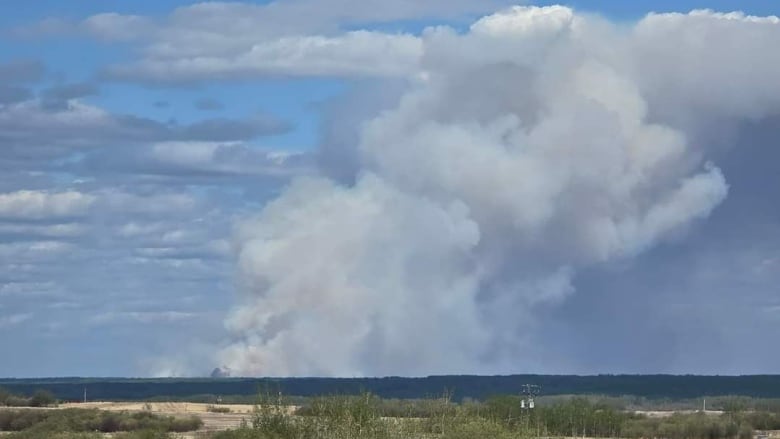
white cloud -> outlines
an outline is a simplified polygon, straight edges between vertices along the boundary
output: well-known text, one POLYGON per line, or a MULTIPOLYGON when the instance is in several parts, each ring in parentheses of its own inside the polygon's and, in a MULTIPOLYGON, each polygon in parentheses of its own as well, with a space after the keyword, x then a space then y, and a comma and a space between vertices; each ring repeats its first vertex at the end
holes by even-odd
POLYGON ((473 34, 483 34, 495 37, 529 38, 539 38, 539 35, 548 33, 555 34, 571 26, 575 17, 573 10, 562 6, 556 5, 529 10, 521 6, 515 6, 504 11, 482 18, 472 25, 470 29, 473 34))
POLYGON ((421 42, 417 37, 410 35, 394 35, 365 31, 355 31, 336 36, 288 36, 266 41, 261 40, 253 42, 235 53, 220 52, 216 54, 194 53, 188 57, 183 55, 147 58, 135 64, 114 67, 108 71, 113 77, 159 81, 177 81, 274 76, 326 76, 330 77, 391 76, 409 76, 416 72, 421 51, 421 42))
POLYGON ((22 237, 31 236, 47 238, 73 238, 83 235, 87 230, 85 225, 77 223, 47 224, 29 224, 7 223, 0 223, 0 235, 13 235, 22 237))
POLYGON ((66 242, 53 240, 38 240, 40 241, 4 243, 0 243, 0 255, 8 260, 13 260, 19 263, 26 263, 30 262, 37 263, 43 263, 51 261, 54 258, 60 257, 64 253, 74 249, 74 245, 66 242))
POLYGON ((424 2, 403 0, 389 2, 373 0, 284 0, 261 5, 235 2, 206 2, 178 8, 163 20, 154 20, 147 17, 109 13, 94 15, 79 22, 49 21, 17 30, 17 34, 27 36, 77 32, 88 34, 100 39, 112 41, 138 41, 145 45, 143 59, 135 64, 116 66, 108 70, 109 75, 120 78, 153 81, 185 81, 224 78, 268 76, 405 76, 414 72, 420 45, 416 38, 408 35, 385 34, 366 31, 346 32, 342 29, 370 23, 384 23, 402 20, 435 19, 459 20, 492 11, 511 2, 500 0, 433 0, 424 2))
POLYGON ((119 322, 132 322, 145 324, 156 323, 172 323, 190 320, 199 316, 195 313, 178 311, 110 311, 98 314, 90 318, 89 322, 95 325, 100 325, 115 324, 119 322))
POLYGON ((757 118, 776 108, 780 102, 780 85, 773 79, 780 75, 780 53, 768 49, 780 36, 780 22, 777 17, 753 17, 738 13, 723 14, 710 11, 695 11, 689 14, 651 14, 637 24, 631 35, 632 45, 627 49, 635 51, 632 68, 639 84, 650 100, 664 106, 681 124, 704 124, 706 120, 714 118, 757 118))
POLYGON ((80 86, 70 90, 60 90, 53 93, 62 95, 51 101, 33 99, 10 105, 0 106, 0 146, 4 152, 0 160, 0 166, 15 169, 20 169, 20 163, 35 168, 52 167, 43 159, 70 158, 71 153, 93 149, 111 150, 106 155, 115 155, 122 147, 144 145, 161 142, 205 141, 230 143, 264 136, 285 133, 291 126, 271 115, 259 114, 243 119, 210 118, 187 124, 169 123, 131 115, 111 113, 100 107, 82 102, 71 93, 84 93, 89 90, 77 90, 80 86))
MULTIPOLYGON (((431 0, 423 2, 404 0, 389 2, 378 0, 284 0, 261 5, 237 2, 206 2, 178 8, 164 22, 159 23, 155 31, 135 34, 154 41, 152 48, 154 54, 172 53, 182 51, 187 55, 191 54, 186 50, 201 46, 197 50, 213 52, 229 52, 231 48, 264 38, 315 33, 331 33, 343 26, 351 26, 372 23, 380 23, 427 18, 457 20, 466 17, 489 12, 513 2, 490 0, 431 0)), ((149 25, 148 19, 136 16, 109 13, 96 15, 85 20, 79 25, 100 36, 124 35, 149 25), (108 24, 112 26, 89 26, 93 23, 108 24)))
POLYGON ((193 172, 232 174, 276 175, 281 176, 299 174, 309 172, 306 153, 290 151, 261 150, 257 148, 251 148, 239 142, 166 142, 154 144, 148 151, 140 151, 139 160, 143 162, 145 168, 152 169, 156 166, 162 168, 161 172, 166 170, 171 173, 180 172, 184 173, 193 172))
POLYGON ((117 233, 122 237, 133 238, 155 234, 159 233, 166 225, 163 223, 148 223, 130 222, 125 224, 124 224, 117 229, 117 233))
POLYGON ((27 297, 32 296, 48 296, 61 294, 61 291, 54 282, 9 282, 0 284, 0 296, 23 296, 27 297))
POLYGON ((186 193, 176 192, 153 194, 138 194, 115 189, 103 189, 97 193, 100 207, 116 214, 122 213, 129 214, 152 215, 167 215, 181 216, 191 214, 199 206, 199 201, 194 197, 186 193))
POLYGON ((13 219, 23 219, 46 220, 84 216, 95 201, 95 196, 74 191, 60 192, 51 192, 22 190, 16 192, 0 194, 0 218, 13 219))
POLYGON ((149 33, 155 30, 154 22, 150 18, 133 15, 123 15, 115 13, 103 13, 87 17, 81 24, 85 31, 91 34, 107 40, 116 41, 129 41, 141 39, 147 37, 149 33))
POLYGON ((0 328, 7 328, 19 325, 29 320, 33 317, 33 313, 20 313, 16 314, 8 315, 4 316, 0 315, 0 328))

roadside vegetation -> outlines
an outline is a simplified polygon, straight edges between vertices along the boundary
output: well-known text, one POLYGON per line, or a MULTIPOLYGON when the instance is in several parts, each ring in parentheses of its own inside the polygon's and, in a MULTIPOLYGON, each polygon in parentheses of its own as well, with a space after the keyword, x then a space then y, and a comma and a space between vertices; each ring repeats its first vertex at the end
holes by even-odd
MULTIPOLYGON (((618 398, 592 397, 564 397, 538 398, 535 410, 522 409, 519 396, 494 396, 483 401, 471 400, 454 401, 450 394, 426 399, 386 399, 367 393, 357 396, 330 396, 288 399, 275 392, 257 398, 254 413, 237 429, 207 434, 202 432, 197 437, 216 439, 474 439, 478 438, 515 439, 577 437, 641 439, 752 439, 757 430, 780 430, 780 406, 765 404, 762 409, 753 399, 731 397, 712 402, 720 411, 716 413, 683 412, 663 417, 655 417, 634 411, 635 403, 618 398)), ((42 410, 6 408, 0 411, 0 431, 12 432, 3 439, 89 439, 103 437, 102 433, 110 433, 117 439, 160 439, 177 437, 172 433, 194 431, 203 425, 198 417, 180 418, 156 415, 147 411, 118 413, 91 409, 42 410)), ((231 413, 229 409, 212 405, 206 410, 212 413, 231 413)))
POLYGON ((213 413, 220 413, 225 414, 230 413, 233 411, 229 408, 230 407, 209 405, 206 409, 208 412, 213 413))
POLYGON ((410 401, 396 400, 384 400, 369 394, 358 396, 341 396, 312 398, 293 414, 288 413, 287 404, 278 397, 264 398, 251 421, 239 429, 215 434, 214 439, 403 439, 418 438, 456 439, 489 438, 507 439, 541 437, 571 437, 697 439, 751 439, 755 430, 780 429, 780 415, 776 412, 756 412, 737 409, 716 415, 700 413, 677 414, 669 417, 653 418, 580 397, 564 399, 541 405, 532 410, 521 409, 520 398, 513 396, 493 397, 484 402, 467 401, 454 404, 447 395, 440 398, 410 401))
POLYGON ((13 394, 2 388, 0 388, 0 406, 13 407, 46 407, 54 405, 57 403, 55 396, 50 392, 43 390, 37 390, 29 397, 13 394))
POLYGON ((56 434, 63 434, 62 437, 73 438, 83 437, 79 433, 93 433, 142 432, 147 435, 171 432, 185 432, 197 430, 202 426, 202 420, 196 416, 177 418, 170 416, 161 416, 146 412, 127 413, 123 412, 112 412, 90 409, 36 410, 27 409, 15 410, 0 410, 0 431, 18 432, 14 435, 6 436, 4 438, 42 438, 57 437, 56 434))

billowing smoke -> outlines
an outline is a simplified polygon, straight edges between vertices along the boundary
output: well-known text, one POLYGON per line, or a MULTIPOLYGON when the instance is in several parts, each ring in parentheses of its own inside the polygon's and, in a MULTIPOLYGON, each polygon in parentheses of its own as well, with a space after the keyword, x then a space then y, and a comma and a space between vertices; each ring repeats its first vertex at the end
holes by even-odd
POLYGON ((235 240, 244 299, 226 321, 235 341, 220 352, 219 361, 241 375, 422 375, 431 373, 514 372, 543 366, 529 363, 527 353, 534 351, 532 331, 536 313, 577 293, 576 274, 583 268, 626 261, 665 240, 674 240, 709 215, 727 197, 728 183, 712 158, 722 145, 713 133, 727 133, 729 125, 780 111, 780 25, 777 19, 699 11, 688 14, 653 14, 631 26, 557 7, 515 7, 481 19, 463 33, 444 27, 427 29, 421 37, 424 49, 418 72, 394 108, 371 117, 360 128, 359 142, 346 162, 358 164, 349 183, 322 177, 298 179, 255 218, 241 224, 235 240))

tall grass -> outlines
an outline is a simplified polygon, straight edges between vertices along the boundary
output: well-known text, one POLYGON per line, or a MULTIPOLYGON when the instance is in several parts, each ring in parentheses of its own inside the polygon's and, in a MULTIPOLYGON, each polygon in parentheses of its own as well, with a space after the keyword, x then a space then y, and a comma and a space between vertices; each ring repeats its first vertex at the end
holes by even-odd
POLYGON ((178 432, 194 431, 202 426, 202 420, 195 416, 184 418, 177 418, 169 416, 159 416, 147 412, 127 413, 110 412, 97 410, 73 409, 63 410, 6 410, 0 411, 0 431, 13 431, 44 438, 59 432, 97 432, 108 433, 147 430, 151 431, 178 432))
POLYGON ((537 437, 603 437, 686 439, 751 439, 754 429, 780 428, 780 415, 767 412, 732 412, 719 416, 699 414, 680 414, 665 418, 652 418, 616 409, 606 403, 595 403, 584 398, 572 398, 539 407, 531 411, 521 409, 519 397, 507 396, 492 398, 485 402, 454 403, 447 396, 411 402, 387 401, 370 394, 358 396, 335 396, 314 398, 293 414, 282 397, 267 398, 261 402, 250 423, 240 429, 216 434, 215 439, 458 439, 484 438, 515 439, 537 437))
MULTIPOLYGON (((433 398, 409 401, 385 399, 366 393, 358 396, 332 396, 309 398, 304 406, 292 411, 291 401, 278 394, 261 396, 250 419, 241 428, 212 434, 211 439, 472 439, 476 438, 503 439, 527 439, 539 437, 592 437, 637 439, 650 438, 677 439, 751 439, 755 430, 780 429, 780 411, 751 411, 735 405, 733 410, 717 416, 700 413, 678 414, 664 418, 652 418, 616 408, 607 402, 578 398, 561 399, 538 406, 533 410, 521 409, 519 396, 494 397, 483 402, 475 401, 453 402, 448 394, 433 398)), ((66 410, 0 410, 0 430, 18 431, 3 438, 12 439, 91 439, 101 437, 93 432, 119 432, 114 437, 118 439, 163 439, 169 437, 168 432, 194 430, 202 424, 198 418, 182 419, 153 415, 149 413, 114 413, 95 410, 70 409, 66 410)))

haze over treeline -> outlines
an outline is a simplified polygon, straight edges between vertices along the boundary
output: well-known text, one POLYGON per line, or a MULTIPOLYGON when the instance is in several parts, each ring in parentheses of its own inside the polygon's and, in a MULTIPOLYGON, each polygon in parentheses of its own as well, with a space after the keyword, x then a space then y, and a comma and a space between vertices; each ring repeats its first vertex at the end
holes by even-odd
POLYGON ((542 398, 583 395, 595 400, 610 397, 626 406, 643 405, 653 408, 693 403, 696 408, 700 407, 702 397, 710 398, 710 408, 714 409, 724 401, 739 400, 744 404, 747 397, 764 398, 754 402, 759 405, 777 407, 780 403, 780 376, 706 376, 628 375, 577 376, 565 375, 458 376, 453 375, 412 378, 396 377, 372 378, 236 378, 229 379, 175 378, 141 379, 103 378, 68 378, 0 380, 0 387, 13 392, 30 396, 44 388, 64 400, 81 400, 85 388, 91 400, 175 400, 211 402, 219 398, 232 402, 236 398, 244 402, 255 402, 258 397, 281 394, 287 397, 313 397, 329 395, 359 395, 369 393, 385 398, 417 399, 447 396, 459 401, 465 398, 484 400, 493 396, 523 394, 525 384, 538 385, 542 398))

